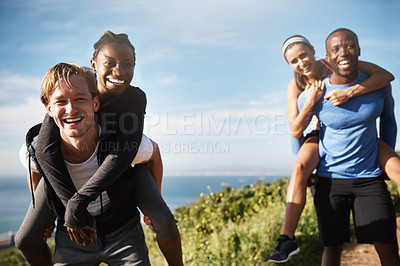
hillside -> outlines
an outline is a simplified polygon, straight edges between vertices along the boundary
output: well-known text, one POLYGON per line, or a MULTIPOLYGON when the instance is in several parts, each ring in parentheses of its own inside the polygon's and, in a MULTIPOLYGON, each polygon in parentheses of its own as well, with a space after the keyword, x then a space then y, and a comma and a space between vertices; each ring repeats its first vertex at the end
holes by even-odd
MULTIPOLYGON (((186 265, 266 265, 266 259, 275 246, 275 242, 281 231, 285 207, 284 203, 288 179, 283 179, 272 183, 264 183, 258 182, 253 185, 246 186, 241 189, 234 189, 227 187, 222 191, 201 196, 197 201, 187 206, 181 207, 176 210, 176 216, 182 237, 186 265)), ((320 258, 322 250, 319 243, 317 221, 310 193, 308 189, 308 197, 305 209, 301 217, 296 235, 301 251, 298 255, 292 257, 285 265, 320 265, 320 258)), ((343 253, 343 265, 362 265, 354 262, 367 261, 375 265, 377 255, 372 245, 363 245, 347 244, 343 253)), ((163 260, 154 241, 151 241, 153 234, 147 231, 148 244, 156 266, 163 260)), ((387 182, 396 206, 400 206, 396 186, 391 182, 387 182)))
MULTIPOLYGON (((271 183, 264 183, 258 182, 252 185, 245 186, 240 189, 225 187, 223 191, 212 192, 208 195, 201 195, 197 201, 189 205, 180 207, 175 210, 175 214, 182 237, 184 260, 186 265, 266 265, 266 259, 275 246, 275 242, 281 231, 284 214, 286 191, 289 179, 282 179, 271 183)), ((298 255, 293 256, 285 265, 320 265, 320 258, 322 249, 319 243, 317 221, 309 189, 308 196, 305 209, 301 217, 296 235, 301 251, 298 255)), ((375 265, 378 260, 375 250, 371 245, 355 245, 350 243, 346 245, 343 254, 342 265, 375 265)), ((158 248, 153 234, 149 229, 145 228, 146 239, 149 249, 152 265, 165 265, 165 261, 158 248)), ((0 265, 24 265, 21 257, 15 250, 11 250, 7 254, 0 257, 0 265)), ((400 198, 397 193, 396 186, 391 182, 387 182, 397 210, 400 206, 400 198)))

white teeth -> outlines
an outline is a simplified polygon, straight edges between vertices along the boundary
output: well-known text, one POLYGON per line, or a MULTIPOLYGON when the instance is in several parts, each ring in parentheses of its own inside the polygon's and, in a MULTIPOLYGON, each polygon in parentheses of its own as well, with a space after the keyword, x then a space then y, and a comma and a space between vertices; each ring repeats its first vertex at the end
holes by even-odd
POLYGON ((126 81, 117 79, 109 78, 109 81, 116 84, 120 85, 126 83, 124 82, 126 81))
POLYGON ((346 60, 342 60, 344 61, 341 61, 337 64, 341 65, 345 65, 350 63, 350 61, 346 60))
POLYGON ((66 119, 64 120, 68 123, 72 123, 80 121, 82 118, 69 118, 71 119, 66 119))

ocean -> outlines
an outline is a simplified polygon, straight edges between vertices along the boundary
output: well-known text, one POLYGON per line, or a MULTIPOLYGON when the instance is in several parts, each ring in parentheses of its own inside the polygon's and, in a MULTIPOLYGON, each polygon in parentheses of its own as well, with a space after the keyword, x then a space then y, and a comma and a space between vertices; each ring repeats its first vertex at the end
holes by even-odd
MULTIPOLYGON (((254 183, 258 180, 265 182, 270 182, 281 178, 282 177, 260 176, 168 176, 163 178, 162 192, 164 199, 172 211, 177 207, 189 204, 197 200, 201 193, 208 194, 211 192, 217 192, 221 190, 226 186, 237 188, 254 183)), ((26 178, 22 177, 0 178, 0 239, 9 232, 15 233, 18 229, 30 204, 31 198, 28 188, 26 178)))

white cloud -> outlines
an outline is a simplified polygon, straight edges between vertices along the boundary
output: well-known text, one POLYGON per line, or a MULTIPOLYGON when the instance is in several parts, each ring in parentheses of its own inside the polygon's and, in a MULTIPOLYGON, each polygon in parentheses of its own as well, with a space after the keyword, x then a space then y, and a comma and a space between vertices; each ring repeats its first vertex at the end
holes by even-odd
POLYGON ((264 102, 255 100, 250 100, 249 102, 248 100, 248 105, 253 106, 260 106, 264 104, 264 102))
POLYGON ((175 114, 150 114, 146 115, 145 133, 160 145, 165 167, 165 175, 192 175, 213 174, 218 175, 231 174, 235 175, 239 174, 256 175, 262 174, 273 175, 289 175, 293 159, 290 157, 289 130, 286 120, 286 115, 282 110, 257 106, 246 106, 241 109, 209 109, 205 112, 198 112, 175 114))
MULTIPOLYGON (((285 113, 286 105, 285 88, 292 74, 280 52, 280 44, 287 36, 298 33, 306 34, 324 57, 323 40, 332 24, 323 19, 323 13, 318 13, 316 17, 304 18, 294 25, 291 19, 300 11, 306 11, 311 6, 320 6, 321 10, 327 7, 314 0, 308 1, 306 5, 295 1, 235 0, 212 0, 196 1, 166 0, 162 1, 144 0, 133 1, 127 0, 113 2, 101 0, 75 3, 65 2, 55 5, 49 0, 40 0, 34 4, 22 3, 14 19, 2 19, 10 25, 5 29, 18 29, 4 35, 8 45, 20 53, 24 60, 16 60, 15 54, 9 55, 5 64, 14 63, 14 69, 24 69, 25 63, 35 66, 37 72, 45 72, 53 61, 79 59, 86 64, 92 51, 92 45, 107 28, 116 32, 127 32, 137 48, 138 64, 134 84, 138 83, 148 94, 149 102, 156 102, 160 111, 169 110, 169 118, 150 113, 146 116, 156 120, 147 122, 150 127, 148 131, 156 141, 170 145, 194 145, 203 141, 214 143, 229 143, 231 149, 228 154, 175 152, 165 153, 165 167, 168 172, 204 173, 217 172, 229 173, 239 171, 265 171, 283 167, 290 155, 288 136, 277 134, 285 131, 285 113), (224 79, 230 79, 229 70, 239 83, 247 85, 240 88, 244 93, 239 96, 235 86, 224 86, 224 79), (196 69, 198 62, 200 67, 206 64, 219 75, 203 75, 210 72, 196 69), (252 79, 260 69, 265 70, 265 77, 252 79), (236 63, 241 65, 240 73, 234 72, 236 63), (313 27, 307 27, 319 19, 322 23, 313 27), (257 134, 268 129, 269 135, 257 134), (260 92, 260 86, 268 86, 260 92), (60 24, 66 17, 68 22, 60 24), (194 112, 183 113, 183 109, 194 112), (261 115, 269 115, 257 119, 261 115), (238 153, 239 148, 244 154, 238 153)), ((42 120, 44 112, 38 99, 41 78, 30 77, 0 71, 0 121, 2 125, 0 132, 1 152, 13 134, 25 134, 27 127, 42 120)), ((372 33, 361 41, 364 48, 381 46, 392 51, 398 46, 397 34, 389 34, 391 29, 396 33, 395 23, 390 23, 386 40, 377 40, 372 33)), ((381 31, 380 24, 375 22, 373 27, 365 26, 365 32, 381 31)), ((378 50, 374 55, 381 58, 386 66, 388 60, 395 60, 395 57, 385 58, 378 50)), ((374 16, 377 22, 381 21, 380 16, 374 16)), ((6 14, 14 14, 9 7, 6 14)))
POLYGON ((19 146, 14 149, 5 149, 7 150, 1 149, 0 152, 0 166, 2 170, 2 172, 0 176, 0 178, 3 177, 8 176, 6 177, 15 176, 21 176, 21 177, 25 176, 26 172, 19 159, 18 153, 20 148, 22 144, 22 141, 19 146))
POLYGON ((172 76, 165 78, 161 80, 161 84, 166 85, 174 85, 180 81, 178 80, 177 76, 173 75, 175 76, 172 76))
POLYGON ((27 101, 22 105, 16 105, 0 106, 0 123, 2 126, 0 132, 1 142, 5 141, 5 138, 18 135, 23 136, 29 128, 35 124, 40 123, 43 119, 45 112, 45 110, 38 97, 29 97, 21 102, 27 101))
POLYGON ((38 41, 40 42, 32 43, 26 43, 22 45, 19 46, 19 50, 21 50, 27 52, 31 52, 38 53, 36 52, 45 53, 61 53, 64 51, 70 51, 72 46, 71 47, 71 43, 69 43, 57 40, 51 40, 51 38, 47 38, 49 39, 38 41))
POLYGON ((28 97, 30 98, 20 100, 25 103, 21 105, 16 105, 16 104, 4 106, 0 106, 0 123, 2 126, 0 130, 0 166, 2 170, 1 176, 20 175, 25 175, 25 171, 19 161, 18 152, 25 139, 25 134, 30 127, 42 121, 45 112, 43 107, 38 98, 39 97, 28 97))
POLYGON ((24 103, 26 98, 33 95, 37 95, 37 99, 39 99, 41 79, 33 76, 28 76, 19 74, 6 70, 0 70, 0 81, 1 79, 0 88, 0 105, 19 104, 24 103))
POLYGON ((180 138, 173 140, 159 142, 164 163, 165 175, 268 175, 289 176, 294 160, 294 156, 288 156, 290 148, 290 144, 287 140, 287 136, 253 136, 252 138, 244 141, 224 138, 223 140, 204 139, 199 141, 192 141, 180 138))
POLYGON ((161 48, 155 48, 149 49, 149 50, 144 47, 143 48, 137 56, 137 64, 140 65, 147 65, 155 63, 162 61, 172 60, 176 61, 176 60, 181 58, 181 56, 176 50, 168 48, 163 47, 161 48))
POLYGON ((241 35, 237 29, 242 28, 242 24, 253 23, 259 18, 265 18, 265 11, 270 12, 280 7, 275 3, 270 3, 267 1, 229 1, 225 0, 221 1, 205 1, 197 2, 189 1, 171 0, 169 1, 160 1, 155 5, 152 1, 146 2, 141 2, 138 9, 148 15, 143 18, 148 18, 145 26, 153 26, 155 30, 170 38, 175 39, 184 44, 199 46, 221 46, 235 48, 240 48, 246 43, 246 39, 241 35))

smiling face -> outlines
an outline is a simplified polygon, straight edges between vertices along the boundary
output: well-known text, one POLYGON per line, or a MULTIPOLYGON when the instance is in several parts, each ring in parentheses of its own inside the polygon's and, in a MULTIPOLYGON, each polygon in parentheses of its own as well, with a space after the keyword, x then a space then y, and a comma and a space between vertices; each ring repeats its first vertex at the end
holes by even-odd
POLYGON ((115 95, 119 95, 129 86, 134 74, 135 59, 133 49, 126 44, 116 43, 111 43, 107 44, 104 44, 95 58, 90 60, 93 69, 97 75, 97 84, 100 94, 105 94, 107 93, 115 95))
POLYGON ((93 126, 95 123, 94 114, 98 109, 99 105, 98 96, 93 98, 89 91, 86 80, 82 76, 76 75, 72 75, 69 79, 71 87, 63 80, 59 80, 56 84, 55 90, 50 97, 46 109, 49 115, 52 117, 59 128, 62 139, 66 140, 70 138, 78 138, 83 136, 90 130, 94 128, 93 126))
POLYGON ((287 49, 285 53, 285 57, 287 61, 294 71, 307 77, 309 77, 313 75, 316 63, 314 55, 315 53, 314 49, 310 49, 306 44, 302 43, 294 43, 291 47, 287 49))
POLYGON ((338 31, 329 36, 326 42, 327 59, 331 66, 334 71, 331 77, 331 82, 334 84, 345 84, 350 83, 355 80, 358 74, 357 69, 358 62, 358 58, 360 54, 360 49, 358 43, 357 37, 350 31, 342 30, 343 31, 338 31))

